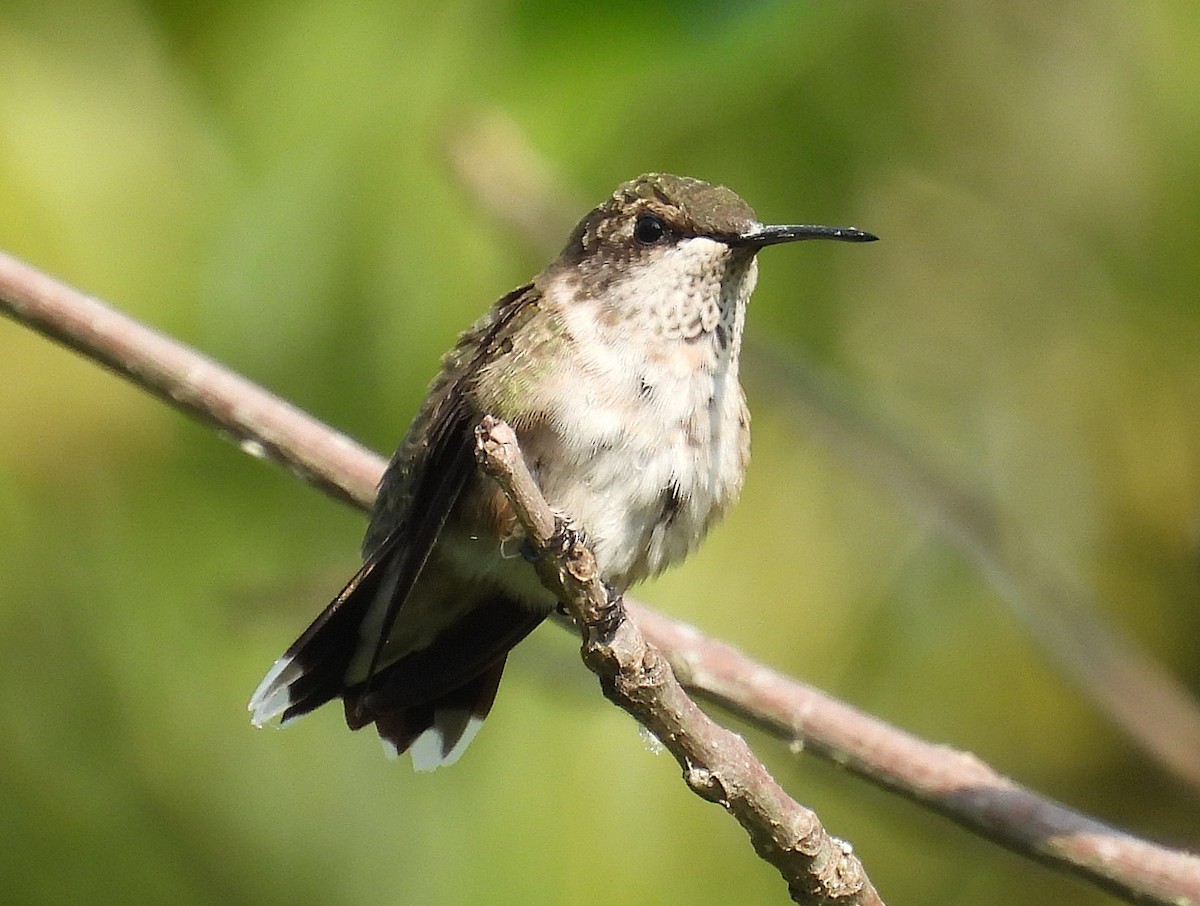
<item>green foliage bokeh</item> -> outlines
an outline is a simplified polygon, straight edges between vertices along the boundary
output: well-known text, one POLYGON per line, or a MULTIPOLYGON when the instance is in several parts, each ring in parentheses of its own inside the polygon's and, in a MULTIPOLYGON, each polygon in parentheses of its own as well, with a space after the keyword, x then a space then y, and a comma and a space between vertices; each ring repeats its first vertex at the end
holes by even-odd
MULTIPOLYGON (((986 489, 1045 556, 1093 592, 1106 617, 1157 655, 1193 690, 1200 688, 1200 303, 1200 103, 1193 3, 926 4, 779 2, 560 5, 530 2, 60 2, 0 3, 0 246, 207 352, 384 452, 398 439, 454 334, 545 261, 466 190, 452 162, 456 142, 484 117, 504 118, 544 157, 581 214, 622 180, 655 169, 728 183, 770 221, 854 223, 884 237, 872 248, 816 244, 766 253, 747 332, 819 370, 934 456, 938 467, 986 489)), ((384 759, 373 736, 347 733, 333 707, 281 733, 252 731, 242 706, 264 670, 355 567, 362 520, 78 358, 5 321, 0 326, 0 895, 2 903, 459 903, 783 902, 786 891, 730 819, 686 792, 669 758, 653 755, 630 721, 603 702, 567 634, 545 627, 516 651, 488 726, 459 766, 427 777, 384 759)), ((1022 781, 1107 820, 1181 845, 1197 846, 1196 798, 1153 765, 1066 681, 1003 598, 940 530, 813 436, 766 382, 750 383, 756 450, 743 502, 696 559, 638 594, 756 656, 929 738, 969 749, 1022 781)), ((889 903, 1091 904, 1109 899, 742 727, 786 787, 854 845, 889 903)))

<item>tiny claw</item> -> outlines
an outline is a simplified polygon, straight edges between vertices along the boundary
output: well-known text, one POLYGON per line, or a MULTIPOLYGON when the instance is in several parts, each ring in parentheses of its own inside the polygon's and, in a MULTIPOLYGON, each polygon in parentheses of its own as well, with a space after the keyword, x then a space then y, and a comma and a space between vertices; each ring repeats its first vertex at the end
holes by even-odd
POLYGON ((623 594, 610 584, 605 581, 606 603, 602 608, 597 609, 591 622, 591 628, 596 632, 604 636, 611 636, 625 618, 623 603, 623 594))
POLYGON ((520 547, 520 554, 528 563, 535 564, 541 561, 545 553, 549 552, 561 557, 566 557, 576 545, 584 541, 582 532, 572 527, 569 522, 560 516, 555 516, 555 529, 543 545, 537 545, 526 536, 522 541, 520 547))
POLYGON ((560 516, 555 516, 555 528, 552 534, 547 540, 545 548, 554 551, 563 556, 567 555, 577 544, 584 542, 583 533, 573 527, 567 520, 560 516))

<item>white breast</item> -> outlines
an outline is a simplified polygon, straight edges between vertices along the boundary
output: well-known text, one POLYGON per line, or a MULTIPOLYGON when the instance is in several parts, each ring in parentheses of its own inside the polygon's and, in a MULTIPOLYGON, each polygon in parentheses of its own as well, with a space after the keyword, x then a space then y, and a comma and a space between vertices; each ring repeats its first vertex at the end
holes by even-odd
MULTIPOLYGON (((593 306, 577 305, 563 312, 569 330, 576 339, 573 367, 562 370, 550 398, 554 400, 553 423, 561 445, 559 455, 542 459, 539 480, 550 504, 573 517, 586 530, 606 579, 620 588, 658 572, 689 554, 737 495, 748 458, 748 418, 737 374, 737 352, 746 297, 754 279, 726 284, 719 280, 697 279, 690 294, 671 293, 669 303, 655 296, 665 292, 663 281, 650 274, 624 288, 638 297, 615 302, 631 306, 636 315, 614 324, 593 306), (738 298, 721 298, 722 290, 738 298)), ((688 240, 715 246, 712 240, 688 240)))

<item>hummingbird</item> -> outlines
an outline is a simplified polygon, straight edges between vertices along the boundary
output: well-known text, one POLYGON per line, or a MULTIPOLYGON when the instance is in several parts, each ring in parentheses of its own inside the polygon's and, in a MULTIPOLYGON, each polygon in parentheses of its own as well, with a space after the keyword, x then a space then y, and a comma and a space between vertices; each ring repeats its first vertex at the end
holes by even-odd
POLYGON ((854 227, 763 225, 748 204, 724 185, 653 172, 624 183, 578 223, 558 257, 528 283, 503 296, 443 357, 440 370, 381 480, 363 544, 363 565, 341 592, 274 664, 248 702, 253 724, 288 723, 339 697, 352 731, 373 724, 390 756, 410 751, 415 770, 430 770, 457 762, 492 707, 508 653, 554 610, 558 602, 538 579, 509 503, 497 486, 476 469, 474 428, 486 414, 510 423, 526 461, 550 507, 579 529, 595 556, 600 576, 615 594, 687 557, 738 497, 749 457, 749 415, 738 374, 745 313, 757 279, 757 252, 770 245, 816 239, 864 242, 878 238, 854 227))

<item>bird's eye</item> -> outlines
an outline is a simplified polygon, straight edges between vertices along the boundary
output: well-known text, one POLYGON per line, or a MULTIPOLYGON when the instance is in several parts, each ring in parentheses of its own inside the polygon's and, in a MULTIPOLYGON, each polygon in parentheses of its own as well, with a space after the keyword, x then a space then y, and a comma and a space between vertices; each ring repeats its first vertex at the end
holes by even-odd
POLYGON ((658 242, 666 235, 666 228, 661 220, 653 215, 646 214, 639 217, 635 223, 634 236, 638 242, 648 245, 658 242))

